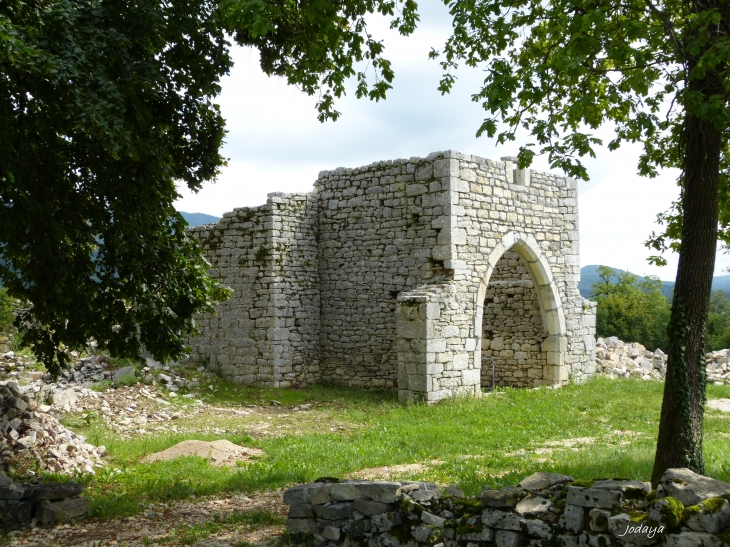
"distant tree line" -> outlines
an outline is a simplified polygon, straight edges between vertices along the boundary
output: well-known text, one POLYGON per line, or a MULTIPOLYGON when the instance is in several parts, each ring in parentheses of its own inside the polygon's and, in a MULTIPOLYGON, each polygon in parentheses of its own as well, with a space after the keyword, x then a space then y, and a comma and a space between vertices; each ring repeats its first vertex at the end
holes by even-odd
MULTIPOLYGON (((662 293, 662 281, 653 275, 642 278, 630 273, 605 266, 598 267, 599 281, 593 284, 591 298, 598 303, 596 336, 605 337, 615 336, 625 342, 638 342, 651 350, 660 349, 668 351, 668 326, 672 301, 662 293)), ((709 311, 707 351, 715 351, 730 347, 730 301, 721 290, 712 292, 709 311)))

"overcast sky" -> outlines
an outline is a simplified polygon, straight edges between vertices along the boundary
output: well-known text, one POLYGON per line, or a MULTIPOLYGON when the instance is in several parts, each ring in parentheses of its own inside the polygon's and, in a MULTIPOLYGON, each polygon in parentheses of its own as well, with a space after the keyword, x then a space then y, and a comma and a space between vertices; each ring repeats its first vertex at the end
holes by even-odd
MULTIPOLYGON (((422 19, 415 34, 405 39, 389 29, 384 21, 374 20, 370 23, 372 34, 383 39, 396 76, 386 101, 376 102, 355 99, 353 91, 335 105, 343 116, 336 122, 318 123, 315 108, 316 98, 304 94, 281 79, 266 77, 259 68, 257 50, 233 48, 234 69, 222 82, 223 91, 219 101, 229 131, 223 153, 230 161, 215 184, 209 184, 196 195, 181 187, 182 198, 175 204, 179 210, 220 216, 233 208, 263 204, 269 192, 310 192, 319 172, 342 166, 355 167, 386 159, 424 157, 432 152, 451 149, 496 160, 505 155, 516 155, 520 141, 501 148, 486 137, 474 137, 484 117, 482 107, 469 99, 480 89, 481 71, 460 69, 457 83, 450 95, 443 96, 436 90, 441 72, 437 63, 427 58, 431 47, 440 48, 451 31, 447 10, 435 0, 424 0, 418 4, 422 19)), ((670 254, 667 268, 650 267, 646 260, 650 253, 642 244, 656 227, 655 219, 678 195, 675 172, 667 172, 655 179, 644 179, 635 174, 639 147, 625 146, 617 152, 599 151, 595 160, 585 160, 591 181, 579 183, 581 265, 602 264, 674 281, 677 257, 670 254)), ((716 262, 716 275, 723 275, 730 262, 730 257, 719 253, 716 262)), ((544 158, 536 158, 532 167, 541 171, 549 168, 544 158)), ((611 134, 607 129, 600 134, 607 143, 611 134)))

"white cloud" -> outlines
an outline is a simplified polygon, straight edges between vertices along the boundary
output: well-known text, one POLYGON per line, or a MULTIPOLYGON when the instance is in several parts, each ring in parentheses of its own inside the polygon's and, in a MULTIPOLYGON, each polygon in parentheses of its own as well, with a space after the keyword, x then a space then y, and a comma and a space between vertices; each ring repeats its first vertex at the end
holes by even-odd
MULTIPOLYGON (((374 35, 385 38, 386 56, 393 62, 396 78, 386 101, 376 103, 355 98, 352 92, 335 105, 343 114, 337 122, 318 123, 314 107, 316 100, 287 85, 283 79, 266 77, 258 67, 258 53, 252 49, 233 48, 234 68, 224 80, 220 104, 229 131, 223 153, 231 160, 216 183, 207 185, 197 195, 180 188, 183 197, 175 204, 181 210, 219 215, 234 208, 262 204, 268 192, 310 192, 319 171, 342 166, 354 167, 380 160, 425 155, 438 150, 452 149, 491 158, 515 154, 520 143, 497 147, 485 137, 476 140, 475 134, 485 115, 480 105, 471 101, 471 94, 477 92, 483 77, 478 69, 459 69, 458 80, 451 94, 442 97, 436 88, 442 71, 437 63, 427 59, 431 47, 440 48, 451 30, 449 15, 440 1, 421 2, 422 21, 414 36, 405 38, 387 29, 387 21, 376 17, 370 25, 374 35)), ((645 260, 650 253, 642 244, 652 232, 657 213, 665 210, 677 195, 674 173, 664 173, 656 180, 643 179, 636 175, 637 146, 624 147, 616 152, 601 151, 598 158, 585 161, 592 181, 580 184, 581 265, 601 263, 643 274, 659 275, 662 279, 674 279, 677 257, 671 257, 667 268, 653 268, 645 260)), ((549 169, 545 158, 538 158, 532 167, 541 170, 549 169)), ((730 263, 724 254, 718 257, 718 271, 730 263)), ((608 140, 610 131, 598 132, 608 140)))

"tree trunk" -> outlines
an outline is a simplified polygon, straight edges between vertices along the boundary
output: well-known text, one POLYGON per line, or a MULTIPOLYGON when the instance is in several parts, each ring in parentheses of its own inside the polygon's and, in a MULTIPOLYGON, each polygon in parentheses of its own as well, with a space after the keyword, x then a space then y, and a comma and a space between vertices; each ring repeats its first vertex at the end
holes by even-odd
MULTIPOLYGON (((718 227, 718 187, 720 152, 722 141, 721 133, 711 121, 702 120, 688 111, 685 115, 683 148, 684 160, 684 180, 682 201, 683 217, 679 261, 669 326, 669 354, 656 453, 651 483, 656 486, 663 473, 669 468, 686 467, 698 473, 704 474, 704 463, 702 449, 704 407, 706 395, 706 375, 704 354, 706 347, 708 311, 714 268, 718 227)), ((722 93, 722 87, 717 88, 717 79, 708 74, 705 79, 689 81, 690 90, 703 92, 706 98, 715 93, 722 93)))

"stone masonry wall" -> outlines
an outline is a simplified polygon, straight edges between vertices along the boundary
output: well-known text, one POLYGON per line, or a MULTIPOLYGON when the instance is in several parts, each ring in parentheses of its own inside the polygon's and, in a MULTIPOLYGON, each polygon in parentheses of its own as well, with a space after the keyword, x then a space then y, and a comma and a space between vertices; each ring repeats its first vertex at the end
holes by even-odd
POLYGON ((486 489, 476 498, 467 498, 460 489, 453 487, 442 489, 434 483, 405 481, 399 482, 324 479, 320 482, 296 486, 284 492, 284 503, 290 506, 287 525, 289 543, 328 547, 628 547, 659 545, 670 547, 722 547, 730 544, 730 484, 699 475, 687 469, 668 469, 662 477, 656 491, 651 491, 651 483, 624 479, 574 481, 573 477, 551 473, 535 473, 518 484, 497 490, 486 489))
POLYGON ((265 221, 268 215, 267 205, 253 208, 239 208, 225 214, 217 224, 200 226, 190 229, 191 233, 199 238, 208 260, 211 264, 210 275, 224 285, 233 289, 232 297, 217 307, 216 315, 202 315, 196 318, 200 335, 191 341, 193 352, 190 358, 237 382, 269 384, 273 381, 273 373, 261 344, 266 338, 269 286, 265 268, 265 259, 269 251, 265 221))
POLYGON ((359 168, 321 172, 311 195, 270 194, 267 205, 227 213, 219 224, 192 230, 203 242, 215 277, 234 289, 234 298, 220 306, 217 317, 201 318, 202 337, 191 340, 195 358, 240 383, 276 386, 295 386, 319 382, 371 388, 398 388, 400 398, 433 401, 459 393, 478 394, 481 386, 483 320, 510 328, 513 346, 499 351, 500 367, 504 382, 513 385, 553 385, 590 376, 594 359, 595 307, 579 295, 577 187, 573 179, 515 169, 512 160, 497 162, 449 151, 416 158, 379 162, 359 168), (486 298, 519 300, 529 316, 494 317, 495 308, 483 307, 486 298), (501 268, 519 268, 509 274, 520 278, 518 284, 505 284, 501 268), (542 326, 537 325, 535 301, 542 326), (525 289, 533 292, 525 301, 525 289))
POLYGON ((564 383, 570 376, 579 381, 592 373, 590 364, 594 361, 595 308, 579 294, 577 286, 580 277, 577 184, 573 179, 549 173, 519 172, 510 160, 499 162, 453 152, 449 152, 458 206, 453 211, 456 220, 454 234, 457 238, 455 281, 483 282, 486 273, 494 269, 499 258, 512 245, 500 245, 500 238, 511 232, 526 241, 530 239, 534 243, 524 246, 523 260, 531 252, 542 256, 558 295, 551 295, 545 279, 536 279, 540 272, 539 264, 534 264, 530 275, 542 296, 544 321, 552 338, 547 340, 548 366, 558 367, 535 383, 564 383), (562 362, 551 362, 551 353, 563 353, 562 362), (485 256, 484 249, 493 249, 494 265, 485 256), (555 311, 553 319, 545 318, 547 309, 552 307, 555 311), (553 350, 559 345, 566 345, 564 353, 553 350))
POLYGON ((238 383, 277 387, 304 385, 319 381, 318 361, 319 327, 319 278, 317 256, 317 203, 311 194, 297 195, 271 194, 266 205, 253 208, 241 208, 225 214, 219 223, 192 228, 191 232, 199 238, 212 265, 211 275, 233 290, 232 298, 219 306, 216 315, 202 315, 198 317, 200 335, 191 340, 192 358, 238 383))
POLYGON ((497 162, 452 151, 433 154, 433 173, 424 175, 447 190, 446 214, 437 221, 441 230, 431 254, 433 259, 442 261, 450 276, 438 287, 420 286, 399 294, 399 365, 406 382, 399 382, 400 400, 417 399, 434 401, 460 393, 477 393, 481 384, 483 306, 489 281, 503 254, 511 249, 519 254, 526 265, 538 296, 543 322, 548 334, 542 345, 546 363, 539 378, 534 378, 532 385, 564 385, 570 377, 579 381, 593 374, 595 349, 595 305, 582 298, 578 290, 579 268, 577 186, 574 180, 552 174, 514 170, 512 161, 497 162))
POLYGON ((481 381, 482 387, 492 387, 493 363, 495 386, 530 387, 535 379, 542 379, 546 358, 541 346, 548 334, 543 323, 538 297, 527 269, 519 255, 512 251, 507 251, 499 261, 490 279, 486 292, 483 316, 482 361, 481 381))
POLYGON ((320 363, 323 381, 350 386, 388 388, 397 388, 396 297, 400 292, 423 282, 432 282, 445 277, 442 262, 433 260, 430 249, 436 244, 439 229, 434 226, 445 210, 446 198, 440 183, 432 180, 433 160, 416 158, 375 163, 365 167, 321 172, 314 190, 320 202, 320 262, 321 314, 320 363))

